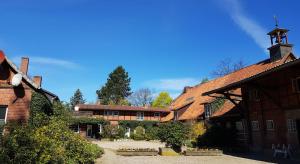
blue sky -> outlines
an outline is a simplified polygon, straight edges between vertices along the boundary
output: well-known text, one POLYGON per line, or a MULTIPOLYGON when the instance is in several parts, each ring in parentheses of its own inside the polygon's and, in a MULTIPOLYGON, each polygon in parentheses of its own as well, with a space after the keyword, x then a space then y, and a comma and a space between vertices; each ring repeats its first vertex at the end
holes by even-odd
POLYGON ((248 65, 268 57, 266 49, 269 45, 269 40, 266 33, 274 28, 273 16, 277 15, 280 27, 285 27, 291 30, 289 34, 289 41, 295 45, 294 52, 299 52, 300 46, 300 39, 299 2, 295 0, 247 0, 153 0, 53 0, 49 1, 31 0, 25 1, 21 0, 7 1, 1 0, 0 18, 1 22, 0 35, 0 49, 18 65, 21 56, 30 56, 30 75, 43 75, 43 87, 59 95, 62 100, 68 101, 76 89, 80 88, 88 102, 94 102, 96 98, 95 91, 105 83, 108 75, 118 65, 124 66, 132 79, 131 86, 133 90, 147 87, 157 93, 161 91, 168 91, 174 96, 178 95, 182 90, 184 86, 197 84, 203 77, 209 77, 221 59, 228 58, 235 60, 243 59, 248 65))

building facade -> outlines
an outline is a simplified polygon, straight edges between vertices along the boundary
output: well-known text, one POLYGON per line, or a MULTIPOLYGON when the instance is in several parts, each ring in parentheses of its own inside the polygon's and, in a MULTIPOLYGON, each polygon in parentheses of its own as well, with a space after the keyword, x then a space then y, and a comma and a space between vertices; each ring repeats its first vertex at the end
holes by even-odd
POLYGON ((58 97, 50 92, 45 90, 41 88, 42 80, 42 76, 34 76, 33 79, 29 78, 27 74, 29 62, 29 58, 22 58, 21 64, 19 68, 12 63, 2 51, 0 51, 0 118, 1 124, 5 124, 11 122, 27 122, 29 115, 29 111, 32 92, 38 92, 43 94, 50 100, 48 101, 53 101, 58 99, 58 97))
MULTIPOLYGON (((121 105, 96 105, 80 104, 75 106, 75 111, 74 115, 78 117, 97 118, 101 118, 110 122, 111 125, 118 125, 120 121, 146 121, 161 122, 171 111, 168 109, 148 107, 123 106, 121 105)), ((83 124, 79 125, 78 124, 77 132, 84 136, 90 137, 94 137, 97 133, 102 131, 102 125, 83 124)), ((130 134, 130 129, 127 129, 129 132, 130 134)))
POLYGON ((242 112, 246 120, 241 126, 247 128, 249 139, 249 144, 252 149, 256 151, 271 149, 273 145, 290 145, 293 147, 299 147, 300 135, 300 68, 300 60, 296 58, 292 51, 292 45, 288 43, 287 34, 288 30, 277 27, 268 34, 271 40, 271 47, 269 48, 270 56, 269 58, 256 64, 256 69, 249 69, 252 73, 249 74, 238 80, 225 83, 225 84, 203 94, 204 95, 210 95, 214 94, 225 95, 227 99, 231 99, 242 98, 242 112), (242 91, 241 95, 234 95, 230 94, 231 90, 238 88, 242 91))

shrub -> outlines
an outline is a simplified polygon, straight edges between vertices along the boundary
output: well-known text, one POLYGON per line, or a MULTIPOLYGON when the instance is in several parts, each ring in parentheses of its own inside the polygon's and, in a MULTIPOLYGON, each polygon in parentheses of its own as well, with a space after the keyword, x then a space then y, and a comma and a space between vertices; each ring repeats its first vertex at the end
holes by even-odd
POLYGON ((159 128, 158 135, 161 141, 162 142, 166 142, 166 146, 171 146, 174 150, 178 152, 181 151, 181 147, 186 139, 187 139, 188 133, 188 131, 186 127, 180 122, 168 122, 170 123, 165 123, 160 125, 159 128))
POLYGON ((103 136, 104 138, 108 138, 112 140, 115 139, 119 138, 118 137, 119 132, 118 127, 119 126, 109 125, 105 125, 103 128, 103 136))
POLYGON ((235 130, 231 129, 224 128, 220 126, 216 125, 213 125, 202 135, 197 138, 197 146, 200 147, 229 147, 234 146, 236 137, 236 133, 235 130))
POLYGON ((157 121, 136 121, 132 120, 128 121, 126 120, 122 120, 124 121, 120 121, 119 124, 121 126, 125 128, 128 127, 126 128, 134 129, 139 126, 141 126, 146 129, 149 128, 153 127, 154 126, 159 122, 157 121))
POLYGON ((158 134, 159 128, 155 126, 153 127, 149 127, 151 128, 146 129, 146 135, 145 133, 146 140, 155 140, 159 139, 158 134))
POLYGON ((145 129, 141 126, 137 126, 139 127, 136 127, 134 131, 133 138, 135 140, 144 140, 146 136, 145 135, 145 129))
POLYGON ((85 139, 71 131, 68 125, 69 115, 65 106, 57 102, 52 105, 46 100, 44 96, 34 92, 32 101, 31 106, 29 125, 12 124, 7 126, 9 133, 4 136, 1 141, 0 152, 0 163, 92 163, 98 157, 103 154, 103 150, 96 145, 90 143, 85 139))
POLYGON ((103 152, 98 146, 90 143, 86 140, 82 138, 78 135, 69 130, 67 126, 64 125, 62 121, 53 120, 47 125, 34 129, 28 126, 20 126, 20 125, 10 128, 10 134, 4 137, 2 143, 1 148, 0 163, 92 163, 96 158, 100 156, 103 152))
POLYGON ((206 132, 206 128, 205 127, 204 122, 197 122, 199 123, 195 123, 191 125, 190 135, 190 139, 193 141, 196 141, 198 137, 202 135, 206 132))

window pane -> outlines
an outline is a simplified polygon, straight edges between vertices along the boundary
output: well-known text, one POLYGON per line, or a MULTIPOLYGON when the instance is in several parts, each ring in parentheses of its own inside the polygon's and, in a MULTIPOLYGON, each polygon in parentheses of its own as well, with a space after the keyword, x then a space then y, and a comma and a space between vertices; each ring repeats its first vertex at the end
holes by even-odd
POLYGON ((8 108, 4 107, 0 107, 0 119, 3 119, 4 121, 6 114, 6 109, 8 108))

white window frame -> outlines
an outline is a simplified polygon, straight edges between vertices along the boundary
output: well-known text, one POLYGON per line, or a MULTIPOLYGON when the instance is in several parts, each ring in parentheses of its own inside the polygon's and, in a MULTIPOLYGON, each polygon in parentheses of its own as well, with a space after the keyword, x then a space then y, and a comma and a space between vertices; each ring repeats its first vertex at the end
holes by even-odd
POLYGON ((274 131, 275 129, 275 124, 273 120, 266 120, 266 127, 267 131, 274 131), (268 126, 272 124, 272 127, 268 126))
POLYGON ((296 120, 294 119, 287 119, 287 128, 289 133, 293 133, 297 132, 297 127, 296 120))
POLYGON ((154 114, 154 118, 160 118, 160 112, 155 112, 154 114))
POLYGON ((145 120, 144 119, 144 112, 138 111, 136 114, 136 120, 141 121, 145 120))
POLYGON ((103 125, 102 124, 98 124, 99 132, 99 134, 102 134, 103 132, 103 125))
POLYGON ((5 125, 7 121, 8 107, 9 106, 1 105, 0 104, 0 108, 4 108, 6 110, 5 113, 5 118, 4 119, 0 119, 1 120, 5 121, 4 122, 5 125))
POLYGON ((251 125, 252 131, 259 131, 260 129, 259 121, 257 120, 253 120, 252 122, 251 120, 251 125))

